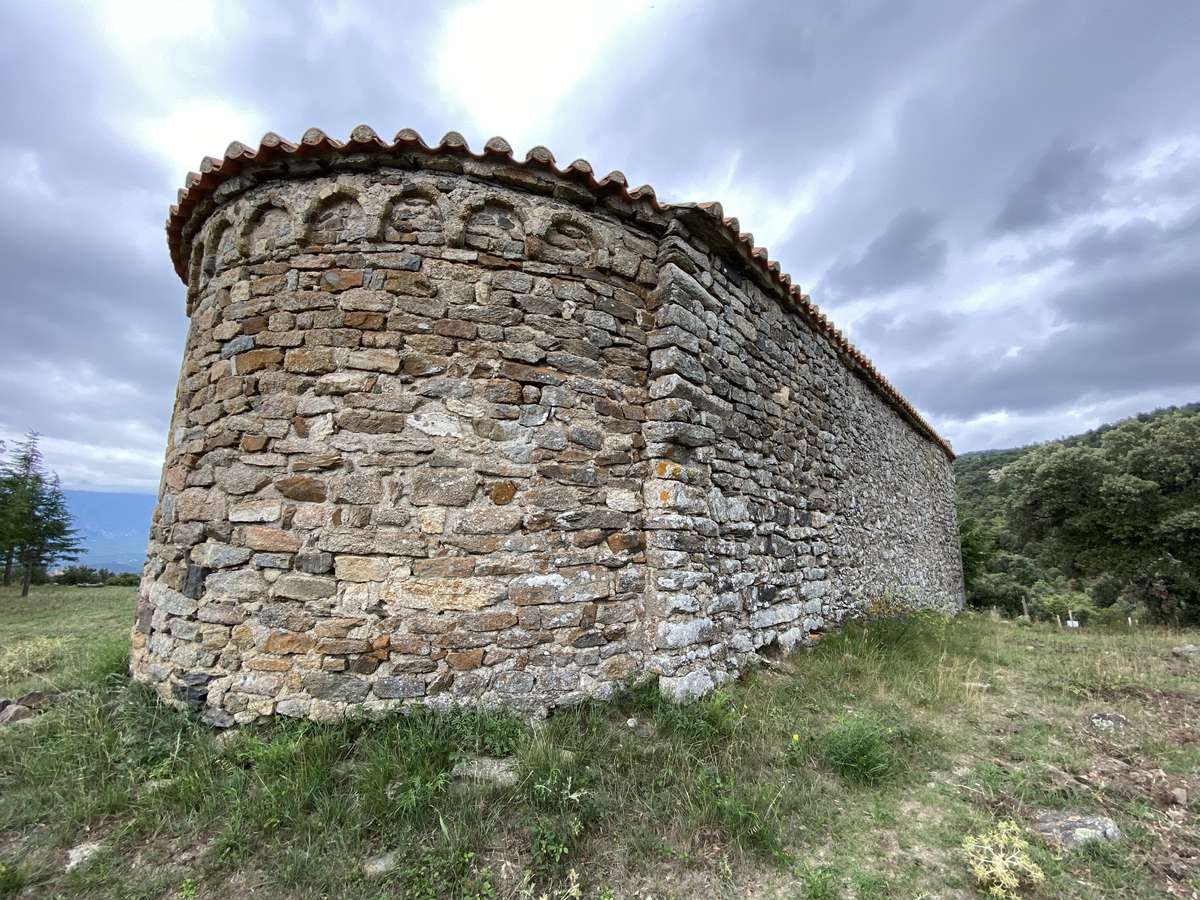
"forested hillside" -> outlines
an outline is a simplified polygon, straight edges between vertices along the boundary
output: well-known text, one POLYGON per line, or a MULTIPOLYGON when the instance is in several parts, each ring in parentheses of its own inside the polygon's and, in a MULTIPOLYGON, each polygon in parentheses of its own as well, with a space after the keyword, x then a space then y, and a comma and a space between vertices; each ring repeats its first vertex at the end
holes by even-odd
POLYGON ((955 460, 959 510, 969 602, 982 606, 996 605, 1010 613, 1049 617, 1072 612, 1084 620, 1124 622, 1129 618, 1178 623, 1200 621, 1200 403, 1145 414, 1059 441, 1013 449, 967 453, 955 460))

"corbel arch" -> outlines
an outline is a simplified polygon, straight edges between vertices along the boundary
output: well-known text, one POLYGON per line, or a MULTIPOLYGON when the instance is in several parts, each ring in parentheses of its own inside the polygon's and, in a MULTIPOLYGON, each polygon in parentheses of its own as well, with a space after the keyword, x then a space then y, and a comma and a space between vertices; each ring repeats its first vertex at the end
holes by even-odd
POLYGON ((225 267, 238 259, 239 251, 237 244, 235 227, 232 218, 226 213, 222 213, 208 224, 203 244, 204 249, 201 266, 203 277, 210 278, 225 267))
POLYGON ((549 262, 594 268, 597 263, 599 252, 605 245, 605 236, 597 226, 584 215, 570 210, 553 210, 538 217, 538 221, 531 223, 531 256, 549 262))
POLYGON ((446 222, 449 217, 449 203, 443 194, 430 184, 409 183, 389 195, 384 203, 379 237, 386 242, 420 243, 422 236, 427 236, 425 243, 445 243, 446 222))
POLYGON ((350 243, 370 239, 378 230, 378 219, 370 216, 365 207, 361 192, 351 185, 338 184, 324 187, 301 213, 296 237, 299 242, 311 245, 328 245, 350 243))
POLYGON ((473 196, 460 206, 452 231, 446 237, 451 246, 463 247, 511 259, 523 258, 526 254, 525 242, 527 231, 525 213, 515 202, 499 194, 487 193, 473 196))
POLYGON ((296 237, 298 217, 289 205, 275 197, 256 203, 245 217, 238 231, 238 243, 240 251, 246 258, 267 255, 276 249, 296 243, 296 237))

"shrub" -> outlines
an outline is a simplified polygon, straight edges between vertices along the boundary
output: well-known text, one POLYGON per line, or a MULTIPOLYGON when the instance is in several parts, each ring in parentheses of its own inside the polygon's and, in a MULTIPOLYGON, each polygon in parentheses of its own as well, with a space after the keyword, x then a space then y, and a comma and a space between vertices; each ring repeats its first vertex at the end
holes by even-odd
POLYGON ((1127 628, 1127 619, 1131 618, 1137 621, 1142 618, 1142 610, 1130 604, 1124 603, 1115 603, 1100 609, 1095 609, 1090 615, 1088 623, 1108 628, 1127 628))
POLYGON ((140 575, 136 573, 117 573, 104 568, 99 569, 84 565, 72 565, 65 568, 53 578, 54 583, 62 585, 73 585, 137 586, 140 580, 140 575))
POLYGON ((839 884, 840 880, 837 870, 828 866, 814 866, 805 862, 800 868, 799 873, 803 882, 803 900, 840 900, 842 893, 839 884))
POLYGON ((816 747, 818 755, 826 765, 839 775, 849 780, 867 784, 879 783, 897 775, 903 767, 903 755, 898 746, 909 738, 906 732, 873 713, 840 716, 832 726, 817 736, 816 747))
POLYGON ((757 785, 740 784, 734 777, 723 775, 712 769, 705 769, 694 783, 694 800, 700 811, 700 819, 707 824, 718 827, 733 841, 743 848, 769 855, 782 854, 779 813, 774 803, 774 792, 757 785))
POLYGON ((1020 615, 1023 611, 1022 601, 1029 599, 1029 590, 1010 574, 1002 572, 988 572, 980 575, 976 578, 969 592, 968 600, 972 606, 983 609, 995 606, 1010 616, 1020 615))
POLYGON ((0 862, 0 897, 15 897, 23 890, 27 883, 25 876, 18 868, 8 863, 0 862))
POLYGON ((55 583, 65 585, 102 584, 112 573, 105 569, 98 569, 84 565, 73 565, 64 568, 62 572, 53 578, 55 583))
POLYGON ((997 900, 1017 900, 1022 885, 1036 886, 1044 881, 1045 875, 1029 854, 1030 846, 1018 825, 1010 820, 1000 821, 991 831, 966 837, 961 846, 962 853, 981 891, 997 900))
POLYGON ((969 516, 964 516, 960 521, 960 550, 965 584, 968 592, 973 594, 978 580, 987 570, 994 552, 991 532, 984 522, 969 516))
POLYGON ((521 758, 522 788, 526 801, 533 812, 530 849, 535 869, 545 878, 560 872, 588 828, 598 819, 603 811, 595 787, 595 773, 581 762, 573 752, 564 752, 552 744, 546 736, 540 735, 525 747, 521 758))
POLYGON ((1102 609, 1110 607, 1116 603, 1119 598, 1123 585, 1122 580, 1113 575, 1106 573, 1098 578, 1092 585, 1090 589, 1091 597, 1096 607, 1102 609))
POLYGON ((1030 605, 1031 613, 1036 617, 1049 620, 1057 616, 1065 621, 1073 614, 1077 620, 1086 623, 1095 611, 1089 596, 1083 592, 1072 589, 1059 580, 1052 582, 1038 581, 1033 590, 1033 599, 1030 605))
POLYGON ((675 737, 683 742, 697 746, 724 744, 733 736, 743 718, 732 698, 720 690, 682 706, 664 700, 658 704, 655 713, 656 727, 662 733, 675 737))
POLYGON ((108 587, 126 588, 137 587, 142 578, 137 572, 116 572, 105 569, 95 569, 88 565, 69 565, 53 578, 54 584, 87 584, 92 587, 98 584, 103 584, 108 587))

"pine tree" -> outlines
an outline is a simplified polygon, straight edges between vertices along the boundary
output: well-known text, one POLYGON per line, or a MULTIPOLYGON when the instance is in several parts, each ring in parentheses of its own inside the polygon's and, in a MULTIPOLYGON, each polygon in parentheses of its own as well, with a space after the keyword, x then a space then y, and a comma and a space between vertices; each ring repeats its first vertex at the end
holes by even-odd
POLYGON ((5 460, 0 478, 0 547, 4 554, 4 584, 10 584, 15 565, 20 565, 22 572, 22 597, 27 596, 33 575, 60 560, 69 560, 78 556, 80 549, 57 474, 46 472, 38 443, 38 434, 30 433, 18 447, 11 460, 5 460))
POLYGON ((13 489, 14 483, 11 473, 7 446, 0 440, 0 559, 3 563, 3 573, 2 580, 4 585, 10 584, 15 552, 15 522, 13 489))
POLYGON ((16 449, 11 459, 4 459, 0 471, 0 536, 4 557, 3 584, 7 586, 11 583, 15 565, 20 563, 22 549, 28 542, 33 512, 33 484, 42 463, 36 435, 30 434, 16 449))
POLYGON ((55 562, 75 559, 79 554, 80 548, 57 474, 38 479, 33 520, 32 538, 25 551, 22 587, 22 597, 27 596, 33 572, 46 570, 55 562))

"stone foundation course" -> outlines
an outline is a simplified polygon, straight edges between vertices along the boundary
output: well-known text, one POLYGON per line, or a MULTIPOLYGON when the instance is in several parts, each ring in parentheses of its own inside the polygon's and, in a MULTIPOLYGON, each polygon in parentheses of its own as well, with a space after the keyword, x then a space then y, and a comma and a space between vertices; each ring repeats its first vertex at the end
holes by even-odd
POLYGON ((631 191, 619 172, 598 180, 582 160, 561 171, 543 147, 518 163, 500 138, 475 155, 454 132, 432 149, 407 130, 389 144, 361 126, 345 144, 312 130, 295 146, 269 134, 256 151, 239 144, 192 176, 167 224, 172 257, 187 287, 188 334, 132 640, 132 672, 173 703, 200 708, 213 724, 230 725, 274 714, 328 720, 419 704, 505 705, 531 714, 609 694, 624 681, 654 675, 672 698, 692 698, 735 676, 767 649, 789 650, 875 605, 958 609, 962 585, 949 448, 717 205, 663 205, 647 187, 631 191))

